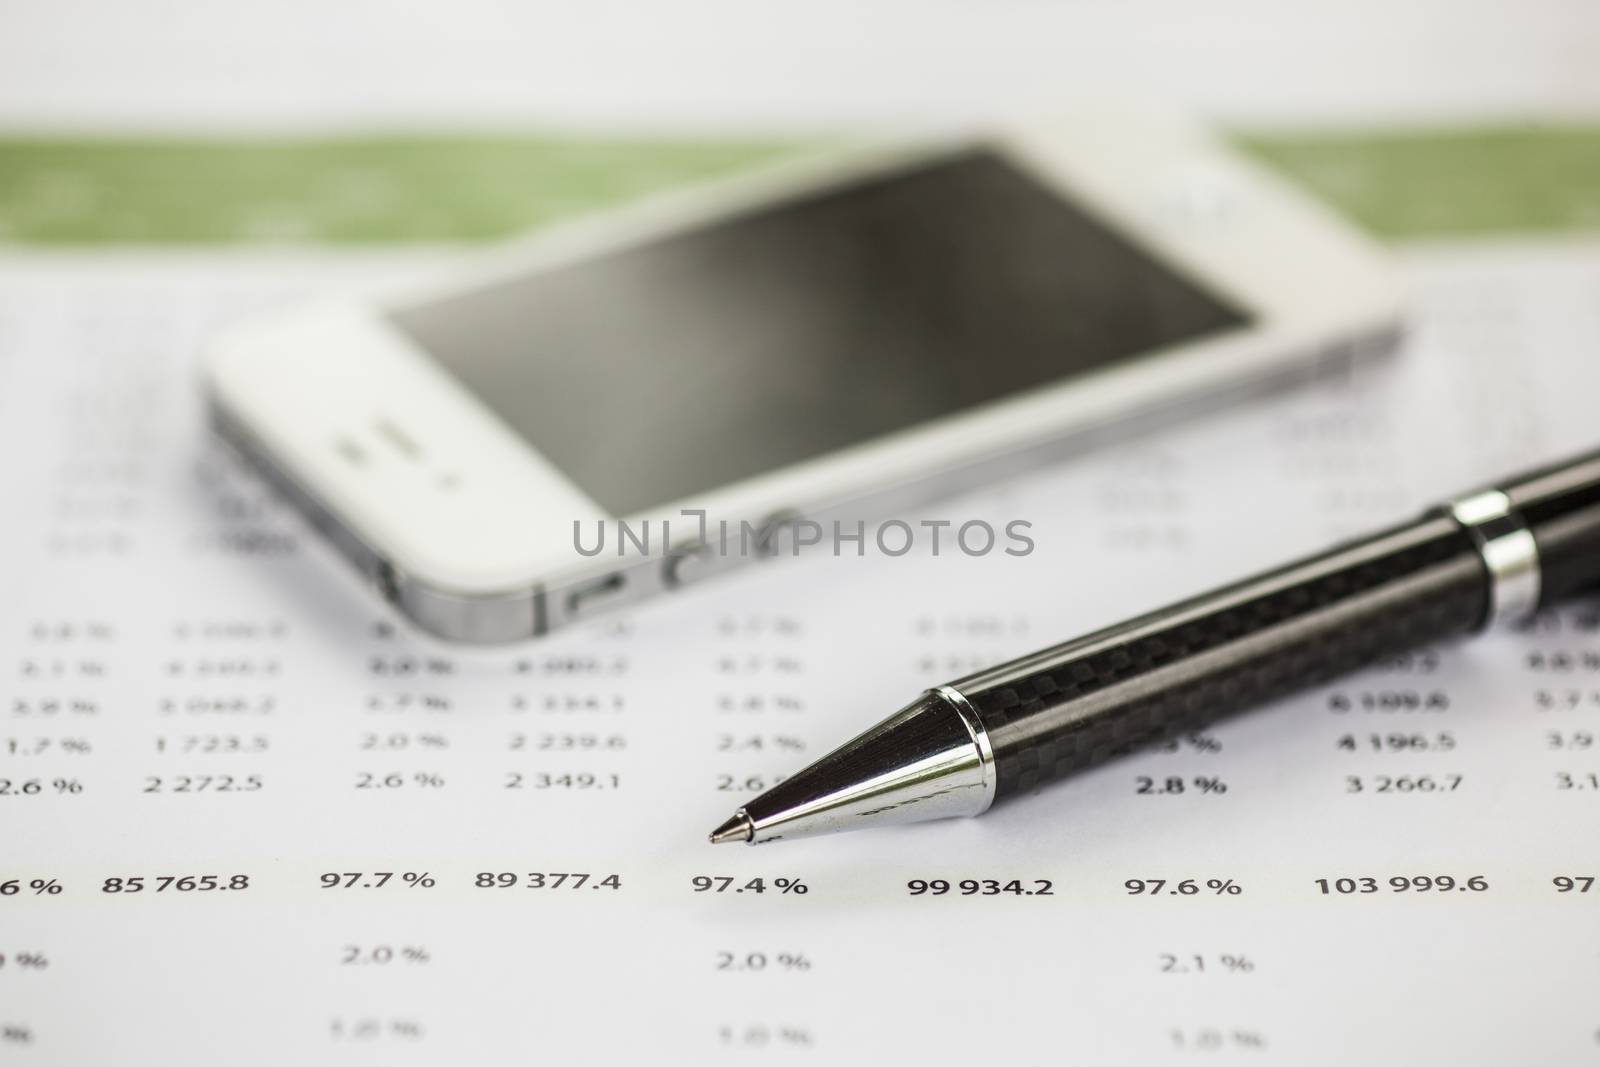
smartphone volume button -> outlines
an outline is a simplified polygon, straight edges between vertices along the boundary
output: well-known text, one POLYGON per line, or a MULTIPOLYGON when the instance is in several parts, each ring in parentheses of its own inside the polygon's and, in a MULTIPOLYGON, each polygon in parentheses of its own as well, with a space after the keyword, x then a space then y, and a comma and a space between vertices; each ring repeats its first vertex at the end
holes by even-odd
POLYGON ((597 609, 620 595, 627 586, 627 577, 619 572, 585 584, 567 594, 567 614, 572 617, 579 617, 597 609))
POLYGON ((705 569, 707 559, 711 553, 711 547, 703 541, 696 540, 676 546, 662 562, 662 587, 669 591, 698 578, 705 569))

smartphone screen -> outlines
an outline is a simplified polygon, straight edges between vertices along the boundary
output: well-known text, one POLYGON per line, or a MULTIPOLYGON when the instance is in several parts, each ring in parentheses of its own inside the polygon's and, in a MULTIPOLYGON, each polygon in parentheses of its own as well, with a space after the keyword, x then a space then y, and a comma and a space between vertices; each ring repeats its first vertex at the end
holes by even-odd
POLYGON ((668 504, 947 415, 1115 364, 1160 347, 1242 327, 1249 317, 994 152, 974 149, 804 196, 669 237, 391 313, 392 322, 605 509, 620 517, 668 504))

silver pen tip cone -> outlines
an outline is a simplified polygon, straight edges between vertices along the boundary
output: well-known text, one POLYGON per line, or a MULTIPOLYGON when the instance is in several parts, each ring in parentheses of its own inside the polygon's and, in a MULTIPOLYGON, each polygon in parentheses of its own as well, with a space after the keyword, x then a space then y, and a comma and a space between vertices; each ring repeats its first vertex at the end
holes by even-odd
POLYGON ((752 836, 753 827, 750 818, 741 810, 710 833, 709 837, 710 843, 717 844, 731 842, 748 843, 752 836))

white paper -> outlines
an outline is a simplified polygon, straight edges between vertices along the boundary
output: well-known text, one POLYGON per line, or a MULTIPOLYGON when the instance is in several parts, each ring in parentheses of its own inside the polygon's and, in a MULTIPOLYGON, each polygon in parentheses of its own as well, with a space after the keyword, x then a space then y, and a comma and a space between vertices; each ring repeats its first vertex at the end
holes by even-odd
POLYGON ((1419 317, 1403 357, 1341 385, 1324 384, 1114 449, 920 516, 1032 522, 1032 556, 807 559, 764 566, 576 633, 492 652, 448 647, 411 637, 284 505, 230 463, 204 433, 191 363, 215 320, 307 290, 409 275, 416 262, 318 256, 17 256, 0 263, 0 450, 7 500, 0 535, 0 1061, 10 1064, 683 1063, 739 1062, 1157 1064, 1188 1059, 1266 1063, 1587 1063, 1600 1056, 1600 747, 1600 623, 1593 601, 1543 620, 1535 632, 1437 649, 1217 727, 1175 751, 1127 759, 971 820, 751 848, 707 846, 704 834, 748 796, 932 684, 1311 550, 1529 464, 1600 443, 1600 246, 1539 244, 1413 254, 1419 317), (1453 878, 1453 889, 1394 892, 1390 878, 1453 878), (1139 777, 1182 782, 1183 793, 1138 794, 1139 777), (948 879, 950 892, 910 896, 908 881, 948 879))

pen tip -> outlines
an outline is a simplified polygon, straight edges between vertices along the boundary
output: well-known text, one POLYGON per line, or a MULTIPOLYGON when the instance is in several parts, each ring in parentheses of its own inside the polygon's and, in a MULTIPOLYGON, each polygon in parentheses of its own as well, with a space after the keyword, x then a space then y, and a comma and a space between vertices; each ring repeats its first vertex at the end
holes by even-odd
POLYGON ((709 836, 710 843, 717 844, 732 842, 748 843, 752 836, 753 826, 748 816, 741 810, 719 826, 709 836))

